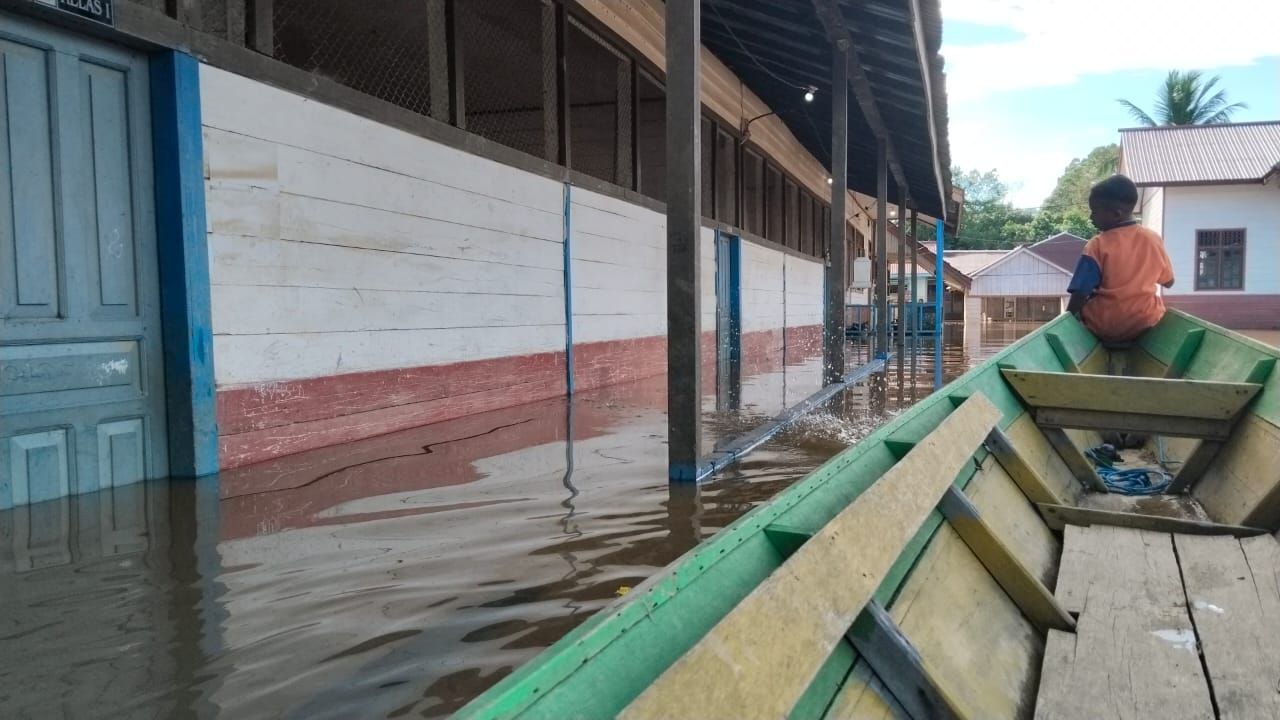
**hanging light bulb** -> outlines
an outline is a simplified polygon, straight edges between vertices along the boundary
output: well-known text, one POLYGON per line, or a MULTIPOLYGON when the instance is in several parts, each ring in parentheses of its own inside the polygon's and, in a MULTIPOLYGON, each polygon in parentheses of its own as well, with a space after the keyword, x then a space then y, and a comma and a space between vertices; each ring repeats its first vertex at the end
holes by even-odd
POLYGON ((832 177, 828 177, 826 181, 828 185, 832 185, 833 183, 833 179, 832 177))
POLYGON ((813 102, 817 88, 813 86, 809 86, 806 90, 803 97, 804 97, 805 102, 813 102))

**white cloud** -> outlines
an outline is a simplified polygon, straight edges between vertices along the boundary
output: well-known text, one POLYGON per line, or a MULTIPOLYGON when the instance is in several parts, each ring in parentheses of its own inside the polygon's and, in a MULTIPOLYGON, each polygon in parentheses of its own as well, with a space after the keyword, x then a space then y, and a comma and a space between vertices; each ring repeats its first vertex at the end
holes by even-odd
POLYGON ((1130 70, 1198 69, 1248 64, 1260 58, 1280 54, 1280 0, 1216 0, 1208 3, 1190 0, 943 0, 943 19, 1007 28, 1024 35, 1016 41, 962 46, 947 46, 944 24, 944 54, 947 60, 948 92, 953 100, 978 99, 1000 91, 1071 84, 1083 76, 1130 70))

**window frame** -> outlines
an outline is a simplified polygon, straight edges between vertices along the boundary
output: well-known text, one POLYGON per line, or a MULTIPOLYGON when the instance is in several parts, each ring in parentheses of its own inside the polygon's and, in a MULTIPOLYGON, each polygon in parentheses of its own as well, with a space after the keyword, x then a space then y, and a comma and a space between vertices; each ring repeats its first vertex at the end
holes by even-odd
POLYGON ((1198 228, 1194 231, 1193 254, 1194 289, 1198 292, 1244 292, 1246 283, 1247 255, 1247 228, 1241 227, 1229 228, 1198 228), (1241 233, 1239 246, 1240 258, 1239 286, 1226 287, 1222 286, 1222 253, 1224 249, 1235 246, 1224 245, 1222 241, 1225 233, 1241 233), (1205 248, 1217 252, 1216 283, 1213 287, 1204 287, 1201 282, 1201 259, 1200 254, 1205 248), (1205 234, 1217 235, 1217 243, 1207 246, 1201 246, 1201 237, 1205 234))

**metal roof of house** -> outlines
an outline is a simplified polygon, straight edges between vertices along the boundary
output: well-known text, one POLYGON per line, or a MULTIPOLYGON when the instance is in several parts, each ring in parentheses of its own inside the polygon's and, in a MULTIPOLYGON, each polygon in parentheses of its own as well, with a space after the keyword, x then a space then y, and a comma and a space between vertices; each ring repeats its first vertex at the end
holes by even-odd
POLYGON ((1088 240, 1065 232, 1050 237, 1029 246, 1029 250, 1059 267, 1070 271, 1074 270, 1088 240))
POLYGON ((1260 182, 1280 167, 1280 121, 1121 129, 1122 170, 1139 185, 1208 184, 1260 182))
POLYGON ((954 221, 947 215, 952 203, 945 86, 940 50, 942 25, 938 0, 708 0, 702 3, 702 43, 771 108, 812 155, 830 169, 831 79, 832 39, 851 42, 848 188, 875 197, 876 187, 877 128, 887 136, 890 148, 890 203, 908 199, 921 213, 954 221), (803 101, 803 86, 817 88, 813 102, 803 101))
POLYGON ((945 262, 951 265, 964 274, 971 277, 1003 258, 1011 252, 1010 250, 945 250, 945 262))

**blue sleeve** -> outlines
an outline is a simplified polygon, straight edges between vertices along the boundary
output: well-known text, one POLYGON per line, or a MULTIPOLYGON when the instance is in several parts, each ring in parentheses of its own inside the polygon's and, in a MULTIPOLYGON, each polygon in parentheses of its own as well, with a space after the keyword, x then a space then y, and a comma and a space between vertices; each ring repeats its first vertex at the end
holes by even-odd
POLYGON ((1101 269, 1097 262, 1088 255, 1082 255, 1078 262, 1073 276, 1067 288, 1068 294, 1077 294, 1092 295, 1101 284, 1101 269))

